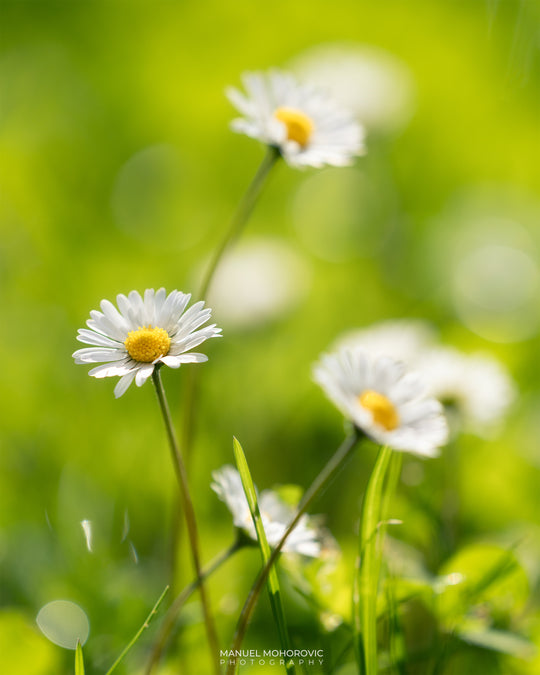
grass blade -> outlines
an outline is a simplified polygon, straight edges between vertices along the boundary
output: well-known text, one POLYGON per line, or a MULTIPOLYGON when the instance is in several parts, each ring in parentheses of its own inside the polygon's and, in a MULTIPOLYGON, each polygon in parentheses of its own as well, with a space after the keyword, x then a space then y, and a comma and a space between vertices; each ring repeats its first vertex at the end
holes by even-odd
MULTIPOLYGON (((267 540, 259 508, 257 495, 243 450, 238 440, 234 437, 233 444, 235 459, 256 531, 259 545, 264 565, 270 559, 271 550, 267 540)), ((291 648, 276 568, 272 567, 268 576, 267 586, 274 619, 277 625, 281 646, 284 651, 291 648)), ((292 663, 286 662, 286 671, 294 675, 295 669, 292 663)))
POLYGON ((379 452, 376 463, 368 483, 363 503, 360 534, 359 561, 353 594, 355 637, 357 641, 357 657, 362 664, 365 675, 376 675, 378 671, 377 652, 377 600, 382 551, 380 544, 383 494, 386 474, 393 451, 387 447, 382 447, 379 452))
POLYGON ((135 635, 125 648, 106 674, 106 675, 110 675, 116 668, 138 640, 142 634, 148 627, 155 615, 165 596, 169 589, 167 585, 144 622, 135 635))
POLYGON ((85 675, 85 671, 84 664, 82 647, 80 641, 77 641, 75 656, 75 675, 85 675))

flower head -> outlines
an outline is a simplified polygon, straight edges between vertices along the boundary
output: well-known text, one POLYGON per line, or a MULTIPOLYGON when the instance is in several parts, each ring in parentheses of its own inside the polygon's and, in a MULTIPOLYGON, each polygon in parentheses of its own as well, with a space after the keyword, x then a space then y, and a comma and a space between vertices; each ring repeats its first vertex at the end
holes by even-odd
POLYGON ((279 149, 280 153, 289 164, 296 167, 333 165, 342 166, 350 164, 355 156, 363 153, 363 129, 348 112, 344 110, 330 98, 310 85, 297 83, 293 76, 273 69, 268 74, 258 73, 246 73, 243 80, 247 95, 233 88, 227 89, 227 94, 232 103, 245 117, 233 120, 232 129, 247 135, 279 149))
POLYGON ((447 425, 439 402, 425 395, 426 389, 419 376, 413 373, 406 373, 403 364, 386 357, 373 357, 364 351, 344 349, 334 354, 324 356, 314 369, 314 378, 337 408, 359 429, 376 442, 399 451, 405 451, 422 456, 437 456, 439 447, 446 442, 448 434, 447 425))
MULTIPOLYGON (((234 525, 248 534, 250 538, 256 541, 257 537, 248 502, 243 489, 241 478, 237 470, 230 465, 226 465, 213 473, 214 482, 211 486, 221 500, 226 504, 233 516, 234 525)), ((258 501, 266 537, 270 546, 274 546, 279 542, 293 518, 294 512, 274 491, 266 490, 258 496, 258 501)), ((310 525, 309 516, 303 515, 283 546, 283 551, 298 553, 312 557, 318 557, 321 550, 320 533, 310 525)))
POLYGON ((465 354, 455 349, 447 347, 439 347, 431 350, 419 361, 417 365, 428 386, 430 393, 444 404, 446 408, 458 418, 457 422, 472 431, 484 435, 500 422, 516 395, 514 383, 502 365, 492 357, 482 354, 465 354))
POLYGON ((79 329, 77 339, 82 342, 93 346, 75 351, 73 356, 77 364, 102 363, 88 372, 91 376, 99 378, 117 376, 121 378, 115 388, 115 396, 120 397, 135 379, 136 386, 141 386, 152 374, 156 366, 163 364, 176 369, 183 363, 195 363, 207 361, 206 355, 189 351, 209 338, 218 337, 221 331, 215 324, 199 328, 210 319, 211 309, 204 309, 204 302, 197 302, 186 311, 191 296, 175 290, 169 294, 162 288, 157 291, 146 289, 143 297, 136 291, 131 291, 128 296, 121 294, 117 296, 118 309, 108 300, 101 300, 101 311, 92 310, 87 324, 88 329, 79 329))

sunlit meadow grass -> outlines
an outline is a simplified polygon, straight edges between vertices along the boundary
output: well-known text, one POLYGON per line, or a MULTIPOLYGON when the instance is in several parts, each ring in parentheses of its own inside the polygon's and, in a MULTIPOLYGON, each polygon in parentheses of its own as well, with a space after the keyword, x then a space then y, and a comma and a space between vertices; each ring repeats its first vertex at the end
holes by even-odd
POLYGON ((0 453, 0 671, 12 675, 205 675, 212 672, 467 675, 535 675, 540 670, 538 10, 533 2, 247 3, 4 2, 0 8, 1 292, 5 328, 0 453), (210 308, 224 339, 179 346, 156 311, 113 344, 92 344, 86 362, 99 363, 94 348, 112 349, 122 359, 89 377, 70 360, 77 330, 102 299, 152 288, 181 289, 210 308), (396 387, 402 372, 416 371, 427 388, 396 387), (449 432, 444 442, 439 405, 418 403, 438 398, 449 432))

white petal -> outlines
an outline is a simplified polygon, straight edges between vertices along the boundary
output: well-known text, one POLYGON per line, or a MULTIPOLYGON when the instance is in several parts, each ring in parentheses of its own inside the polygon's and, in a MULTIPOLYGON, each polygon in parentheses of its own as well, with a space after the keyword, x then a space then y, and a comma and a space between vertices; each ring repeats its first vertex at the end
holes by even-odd
POLYGON ((135 369, 122 377, 121 378, 115 387, 114 392, 115 398, 121 397, 125 392, 133 381, 136 374, 135 369))
POLYGON ((75 351, 72 356, 77 364, 92 363, 109 362, 120 361, 126 359, 126 352, 117 349, 97 348, 85 348, 75 351))
POLYGON ((99 379, 114 376, 122 376, 135 369, 132 361, 127 363, 114 365, 106 364, 98 366, 90 370, 88 374, 99 379))
POLYGON ((86 329, 79 329, 78 332, 77 340, 86 344, 113 348, 123 344, 120 342, 112 339, 100 333, 96 333, 95 331, 86 329))
POLYGON ((200 363, 208 361, 208 357, 206 355, 199 353, 185 353, 173 358, 178 358, 180 363, 200 363))
POLYGON ((151 364, 146 364, 138 368, 135 379, 135 382, 138 387, 142 386, 146 381, 152 374, 154 370, 154 364, 150 363, 151 364))

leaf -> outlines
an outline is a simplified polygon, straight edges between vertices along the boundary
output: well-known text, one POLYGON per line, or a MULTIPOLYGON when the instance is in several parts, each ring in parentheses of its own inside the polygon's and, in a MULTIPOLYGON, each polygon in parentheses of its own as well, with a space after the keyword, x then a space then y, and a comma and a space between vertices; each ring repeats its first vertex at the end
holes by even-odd
MULTIPOLYGON (((383 495, 386 475, 392 455, 392 449, 384 446, 380 450, 366 489, 362 511, 359 547, 359 556, 357 562, 358 571, 355 577, 353 592, 354 622, 354 634, 358 661, 363 664, 365 675, 374 675, 378 672, 377 651, 377 600, 382 553, 381 540, 384 535, 385 525, 382 521, 383 495)), ((384 500, 385 510, 391 497, 387 494, 384 500)))
POLYGON ((460 629, 458 633, 459 637, 465 642, 488 649, 504 653, 523 659, 527 659, 531 658, 535 655, 536 649, 535 645, 523 637, 507 631, 493 629, 475 630, 466 630, 460 629))
POLYGON ((83 653, 82 647, 80 641, 77 641, 75 656, 75 675, 85 675, 85 670, 84 666, 83 653))
MULTIPOLYGON (((257 494, 242 446, 237 439, 233 437, 233 446, 235 459, 256 531, 263 561, 265 565, 272 554, 265 532, 259 507, 257 494)), ((281 645, 283 650, 292 649, 288 633, 277 573, 274 565, 269 572, 267 586, 273 614, 278 630, 281 645)), ((294 675, 295 669, 292 663, 286 662, 286 671, 294 675)))
POLYGON ((527 599, 529 592, 529 586, 526 574, 518 561, 512 548, 506 549, 492 544, 480 543, 473 543, 460 550, 439 570, 440 574, 435 586, 437 597, 436 610, 440 619, 447 630, 453 630, 471 612, 471 608, 479 605, 487 609, 492 618, 510 616, 521 610, 527 599))

